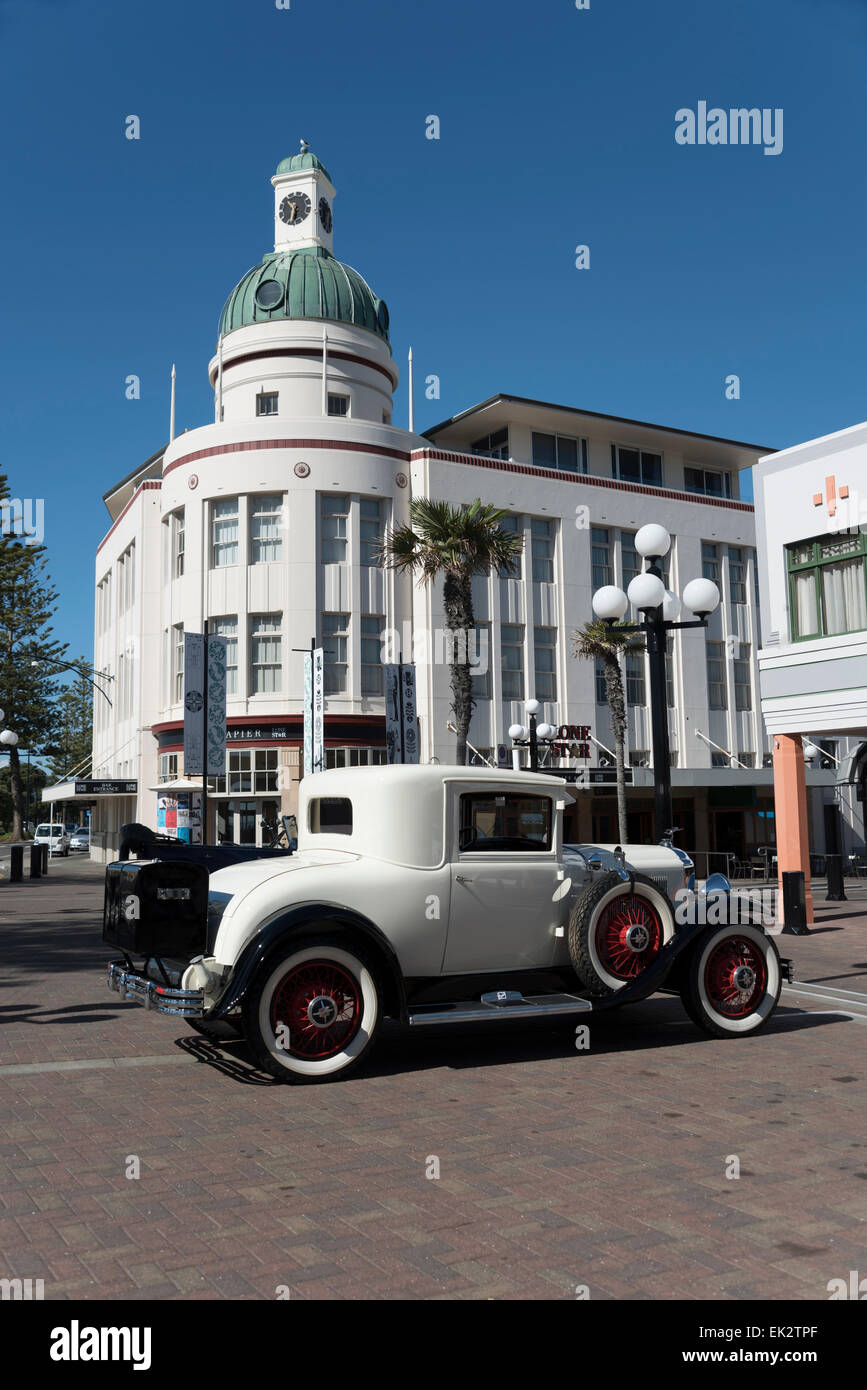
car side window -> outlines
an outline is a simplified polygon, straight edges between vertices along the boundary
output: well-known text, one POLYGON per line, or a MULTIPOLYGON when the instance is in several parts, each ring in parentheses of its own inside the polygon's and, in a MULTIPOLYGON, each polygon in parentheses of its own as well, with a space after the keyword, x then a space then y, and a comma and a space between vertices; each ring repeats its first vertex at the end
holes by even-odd
POLYGON ((464 852, 543 852, 551 849, 553 819, 551 798, 516 792, 512 793, 467 793, 460 797, 459 851, 464 852))

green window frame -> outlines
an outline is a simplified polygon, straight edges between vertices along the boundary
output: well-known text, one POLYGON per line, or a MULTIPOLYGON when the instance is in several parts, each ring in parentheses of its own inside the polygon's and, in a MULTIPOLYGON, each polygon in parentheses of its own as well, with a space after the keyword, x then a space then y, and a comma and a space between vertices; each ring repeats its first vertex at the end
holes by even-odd
POLYGON ((844 531, 786 545, 787 575, 791 641, 797 642, 867 630, 867 622, 858 627, 829 630, 822 575, 833 565, 860 559, 865 593, 865 610, 867 610, 867 534, 859 530, 855 532, 844 531), (800 630, 796 589, 798 581, 809 575, 813 575, 816 631, 804 632, 800 630))

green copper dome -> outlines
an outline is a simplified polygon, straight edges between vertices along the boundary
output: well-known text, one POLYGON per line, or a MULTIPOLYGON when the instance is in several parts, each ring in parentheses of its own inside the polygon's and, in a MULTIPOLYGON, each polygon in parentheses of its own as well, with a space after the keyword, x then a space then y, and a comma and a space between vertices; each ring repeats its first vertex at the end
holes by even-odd
POLYGON ((323 247, 313 247, 267 254, 260 264, 248 271, 229 296, 221 316, 219 333, 225 335, 252 324, 291 319, 306 319, 343 322, 369 330, 388 343, 389 317, 386 303, 377 297, 358 272, 340 262, 323 247))
POLYGON ((298 154, 283 159, 277 167, 276 174, 279 175, 312 169, 319 170, 332 184, 333 182, 328 171, 316 155, 305 148, 298 154))

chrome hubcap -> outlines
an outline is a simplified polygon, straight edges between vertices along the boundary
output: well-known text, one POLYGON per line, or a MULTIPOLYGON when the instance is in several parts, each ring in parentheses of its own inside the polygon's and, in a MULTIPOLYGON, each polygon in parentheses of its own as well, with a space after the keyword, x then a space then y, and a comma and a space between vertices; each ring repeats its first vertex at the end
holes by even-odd
POLYGON ((732 978, 732 983, 735 988, 742 993, 749 994, 754 988, 756 981, 756 973, 749 965, 741 965, 734 972, 732 978))
POLYGON ((634 924, 627 932, 625 938, 625 943, 630 951, 639 953, 647 949, 649 943, 650 937, 647 927, 642 924, 634 924))
POLYGON ((320 995, 311 1000, 306 1010, 308 1019, 315 1027, 323 1029, 331 1026, 337 1016, 338 1011, 336 1003, 330 996, 320 995))

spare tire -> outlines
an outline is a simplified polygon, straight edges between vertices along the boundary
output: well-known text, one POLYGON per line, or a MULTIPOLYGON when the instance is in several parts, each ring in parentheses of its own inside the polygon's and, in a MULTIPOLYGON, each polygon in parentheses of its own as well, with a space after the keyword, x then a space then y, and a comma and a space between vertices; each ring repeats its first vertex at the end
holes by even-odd
POLYGON ((570 914, 568 944, 572 966, 585 988, 597 996, 610 995, 636 978, 653 961, 675 933, 674 913, 668 897, 647 875, 630 872, 625 880, 618 871, 599 874, 577 899, 570 914))

